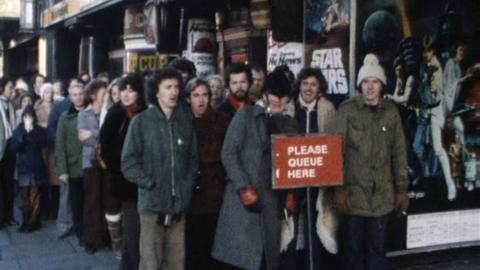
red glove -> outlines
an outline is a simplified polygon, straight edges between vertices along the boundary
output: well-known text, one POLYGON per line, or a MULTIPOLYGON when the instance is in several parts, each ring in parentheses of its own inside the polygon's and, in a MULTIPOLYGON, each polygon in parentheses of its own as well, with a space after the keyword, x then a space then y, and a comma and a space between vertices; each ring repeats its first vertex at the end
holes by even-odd
POLYGON ((295 194, 292 192, 288 192, 286 197, 285 206, 285 207, 289 213, 296 213, 297 211, 297 202, 295 194))
POLYGON ((247 186, 240 189, 239 192, 240 200, 241 202, 247 209, 252 210, 258 210, 259 201, 259 197, 253 186, 249 183, 247 186))

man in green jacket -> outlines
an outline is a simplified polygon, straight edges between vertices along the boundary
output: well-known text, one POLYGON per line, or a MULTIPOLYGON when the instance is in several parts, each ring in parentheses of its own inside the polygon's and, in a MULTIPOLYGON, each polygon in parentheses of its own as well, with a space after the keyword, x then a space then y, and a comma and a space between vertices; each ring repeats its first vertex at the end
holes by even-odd
POLYGON ((344 141, 344 186, 336 188, 334 198, 337 209, 344 214, 345 232, 342 250, 344 257, 345 269, 385 269, 385 250, 384 245, 387 216, 393 209, 404 215, 409 203, 407 193, 408 184, 405 140, 398 112, 394 104, 381 98, 382 92, 385 88, 386 82, 386 76, 375 55, 370 54, 365 57, 364 63, 359 72, 356 85, 360 88, 361 95, 348 100, 341 105, 336 116, 334 123, 333 133, 342 134, 344 141))
MULTIPOLYGON (((78 137, 77 121, 78 117, 78 113, 84 109, 84 90, 82 84, 77 84, 70 87, 69 92, 69 98, 72 104, 69 110, 62 113, 59 119, 55 142, 56 172, 59 178, 62 191, 60 202, 62 204, 70 202, 71 213, 73 222, 73 228, 80 243, 83 243, 83 180, 82 157, 82 145, 78 137), (66 193, 65 186, 69 187, 66 193)), ((63 221, 68 221, 70 214, 66 205, 59 205, 60 216, 63 221)), ((64 236, 68 234, 67 229, 64 236)))
POLYGON ((182 81, 181 74, 175 70, 167 68, 154 73, 148 83, 148 96, 153 106, 136 116, 132 121, 128 130, 122 152, 122 160, 121 169, 126 179, 138 185, 138 208, 140 216, 140 264, 147 270, 157 270, 164 266, 170 270, 183 270, 185 261, 185 213, 190 205, 197 176, 198 164, 196 135, 193 126, 191 115, 178 108, 179 89, 182 81))

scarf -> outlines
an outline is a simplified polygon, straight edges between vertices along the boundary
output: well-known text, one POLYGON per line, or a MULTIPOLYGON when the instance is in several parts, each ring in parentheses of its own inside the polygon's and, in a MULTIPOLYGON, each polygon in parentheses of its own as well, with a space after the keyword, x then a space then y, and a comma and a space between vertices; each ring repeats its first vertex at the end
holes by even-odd
POLYGON ((139 104, 135 104, 128 106, 125 107, 121 106, 126 110, 127 116, 130 120, 131 119, 137 114, 142 111, 143 111, 143 107, 138 105, 139 104))
MULTIPOLYGON (((229 95, 229 99, 230 103, 235 110, 235 111, 239 111, 237 110, 240 109, 241 105, 239 101, 233 96, 235 95, 229 95)), ((247 95, 243 101, 244 102, 244 106, 249 105, 251 105, 251 102, 248 96, 247 95)))

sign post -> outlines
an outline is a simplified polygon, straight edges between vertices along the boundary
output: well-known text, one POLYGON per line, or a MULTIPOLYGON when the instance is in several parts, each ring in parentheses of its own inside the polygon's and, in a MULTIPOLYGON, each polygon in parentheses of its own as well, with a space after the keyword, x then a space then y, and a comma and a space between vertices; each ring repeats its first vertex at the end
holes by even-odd
POLYGON ((311 187, 317 187, 343 185, 343 162, 342 137, 338 135, 329 136, 319 135, 293 136, 278 135, 272 137, 273 165, 272 181, 274 189, 307 188, 307 226, 309 254, 309 261, 310 269, 313 269, 313 259, 312 246, 313 240, 311 208, 311 202, 310 191, 311 187))

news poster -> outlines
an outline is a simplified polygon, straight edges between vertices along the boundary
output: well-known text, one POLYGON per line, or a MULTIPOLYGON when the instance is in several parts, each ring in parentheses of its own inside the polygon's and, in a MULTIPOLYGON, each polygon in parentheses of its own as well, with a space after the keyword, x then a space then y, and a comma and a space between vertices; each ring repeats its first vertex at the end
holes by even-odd
MULTIPOLYGON (((407 0, 391 1, 365 1, 356 6, 355 59, 355 74, 359 70, 366 54, 373 53, 377 55, 387 75, 385 97, 396 104, 401 117, 406 138, 408 155, 409 189, 410 207, 407 216, 392 216, 388 231, 387 245, 390 252, 405 251, 444 245, 456 245, 479 240, 478 226, 480 202, 480 63, 480 9, 476 0, 427 0, 423 1, 407 0), (431 240, 436 235, 442 237, 441 241, 431 240), (460 231, 459 222, 463 224, 460 231)), ((326 31, 326 27, 319 26, 315 29, 326 31)))
POLYGON ((271 31, 267 35, 268 40, 267 43, 268 48, 267 51, 267 71, 271 73, 275 67, 285 65, 289 67, 294 74, 298 74, 305 65, 304 58, 304 47, 303 43, 299 42, 279 42, 274 40, 271 31))
POLYGON ((188 41, 186 57, 195 64, 197 71, 197 76, 201 77, 205 77, 216 72, 217 57, 216 53, 217 51, 216 38, 215 34, 216 32, 214 23, 208 20, 194 18, 196 19, 190 19, 188 23, 188 41))

